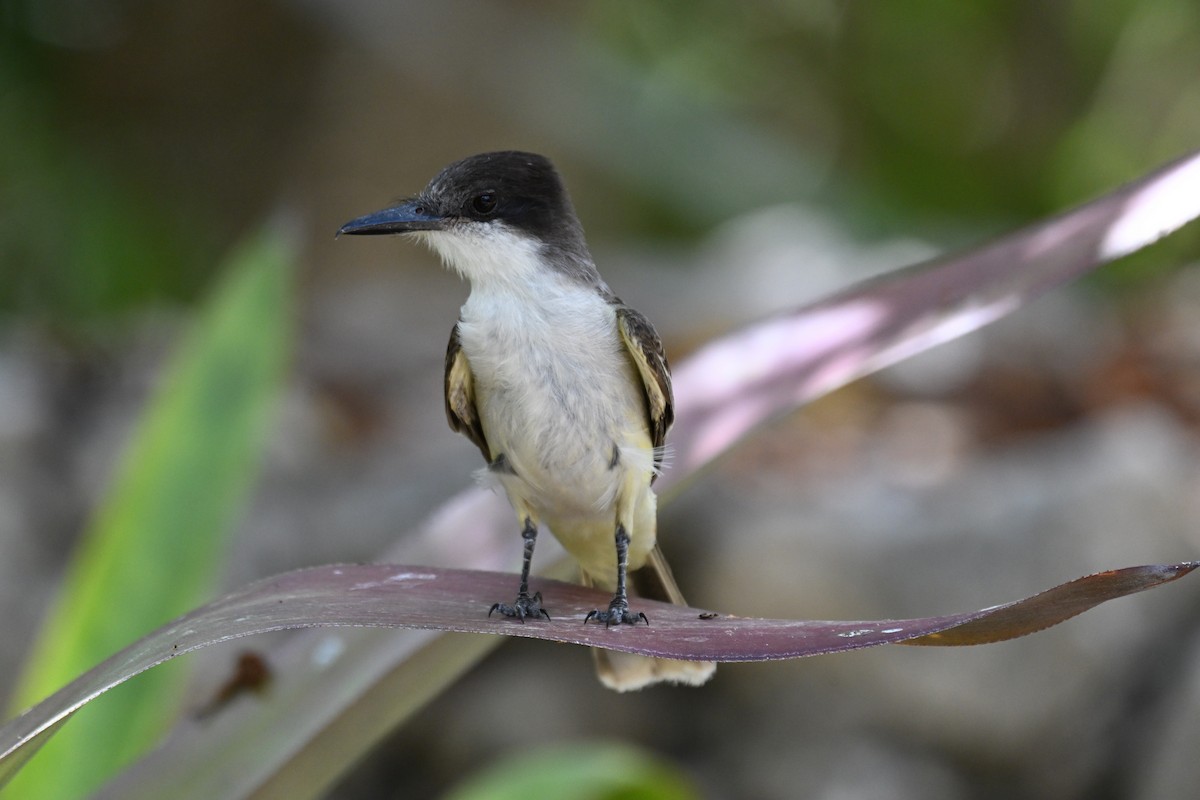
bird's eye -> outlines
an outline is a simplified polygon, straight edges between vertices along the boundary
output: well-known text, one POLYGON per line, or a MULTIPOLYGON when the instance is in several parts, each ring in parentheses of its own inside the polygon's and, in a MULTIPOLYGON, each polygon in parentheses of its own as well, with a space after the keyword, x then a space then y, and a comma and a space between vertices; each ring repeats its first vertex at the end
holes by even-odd
POLYGON ((498 201, 495 193, 489 192, 485 192, 474 197, 471 201, 471 207, 474 212, 481 215, 488 215, 495 211, 498 201))

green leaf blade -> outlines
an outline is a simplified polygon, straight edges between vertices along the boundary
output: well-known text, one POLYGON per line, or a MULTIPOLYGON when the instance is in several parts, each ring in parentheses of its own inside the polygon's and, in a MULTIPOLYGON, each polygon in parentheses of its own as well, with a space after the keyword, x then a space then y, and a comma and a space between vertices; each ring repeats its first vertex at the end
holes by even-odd
POLYGON ((471 778, 447 796, 445 800, 527 800, 531 798, 576 798, 586 800, 693 800, 701 795, 679 771, 644 752, 624 744, 602 742, 546 747, 493 765, 471 778))
MULTIPOLYGON (((59 599, 39 637, 17 693, 17 703, 23 707, 47 695, 129 641, 202 601, 212 591, 230 532, 256 475, 273 404, 287 364, 291 338, 290 249, 279 235, 264 234, 242 245, 230 255, 222 282, 176 354, 129 445, 112 486, 74 556, 59 599)), ((50 757, 34 759, 15 783, 22 797, 70 798, 82 795, 153 742, 173 716, 183 672, 170 668, 80 714, 75 727, 49 745, 50 757)))

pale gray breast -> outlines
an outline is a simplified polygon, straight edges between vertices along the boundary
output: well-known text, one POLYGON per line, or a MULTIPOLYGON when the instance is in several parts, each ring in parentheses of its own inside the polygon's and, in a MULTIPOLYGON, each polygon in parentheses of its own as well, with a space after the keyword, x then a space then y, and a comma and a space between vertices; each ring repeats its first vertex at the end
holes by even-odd
POLYGON ((621 443, 632 412, 642 406, 641 389, 621 343, 611 307, 595 294, 558 296, 558 303, 531 310, 526 304, 518 309, 497 299, 465 306, 460 335, 475 378, 480 415, 492 449, 502 448, 515 469, 533 483, 579 481, 589 484, 580 491, 589 495, 607 488, 614 444, 621 443))

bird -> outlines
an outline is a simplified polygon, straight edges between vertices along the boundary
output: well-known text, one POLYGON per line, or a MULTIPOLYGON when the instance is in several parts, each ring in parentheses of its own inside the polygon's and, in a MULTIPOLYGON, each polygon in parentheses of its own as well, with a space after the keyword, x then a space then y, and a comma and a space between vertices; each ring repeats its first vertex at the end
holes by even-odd
MULTIPOLYGON (((529 594, 529 575, 539 528, 544 524, 580 566, 581 583, 611 591, 612 602, 587 614, 583 624, 649 625, 648 616, 630 606, 630 585, 642 597, 686 605, 656 539, 657 515, 653 482, 662 469, 674 403, 668 361, 659 335, 646 317, 620 300, 599 274, 561 176, 547 157, 530 152, 502 151, 473 155, 444 167, 422 191, 388 208, 350 220, 338 235, 402 234, 424 243, 471 286, 450 336, 444 366, 445 409, 450 427, 470 440, 484 456, 479 480, 504 492, 515 512, 524 547, 519 587, 513 602, 496 602, 487 613, 517 620, 552 620, 539 592, 529 594)), ((656 658, 594 648, 598 677, 609 689, 628 691, 663 682, 700 686, 714 674, 715 663, 656 658)))

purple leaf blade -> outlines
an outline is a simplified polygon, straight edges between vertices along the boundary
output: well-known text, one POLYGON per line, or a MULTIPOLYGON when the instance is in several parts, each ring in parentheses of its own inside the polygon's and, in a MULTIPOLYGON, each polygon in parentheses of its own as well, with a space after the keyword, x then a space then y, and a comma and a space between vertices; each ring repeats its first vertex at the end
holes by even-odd
POLYGON ((1183 562, 1178 564, 1145 566, 1106 571, 1083 577, 1022 600, 989 609, 977 618, 963 621, 947 629, 902 642, 914 646, 966 646, 999 642, 1034 633, 1061 623, 1105 601, 1135 593, 1178 579, 1200 566, 1200 562, 1183 562))
POLYGON ((973 250, 891 272, 809 306, 754 324, 701 348, 675 368, 676 420, 670 439, 675 463, 658 484, 660 489, 693 475, 762 423, 873 372, 990 324, 1053 288, 1152 243, 1200 216, 1200 153, 1192 153, 1098 199, 1040 223, 1019 230, 973 250))
POLYGON ((609 627, 582 623, 589 610, 606 605, 607 594, 578 585, 546 580, 534 581, 554 608, 554 621, 518 622, 487 617, 488 600, 511 589, 512 576, 505 573, 388 565, 327 566, 297 571, 256 582, 178 619, 126 648, 0 729, 0 760, 19 762, 26 746, 34 746, 86 702, 153 666, 196 649, 243 636, 298 627, 329 626, 395 627, 519 636, 670 658, 728 661, 789 659, 908 641, 915 644, 957 645, 997 641, 1031 633, 1062 621, 1105 601, 1173 581, 1200 566, 1200 561, 1181 564, 1135 567, 1091 575, 1017 602, 969 613, 904 620, 830 622, 764 619, 712 614, 698 609, 640 600, 637 605, 649 615, 652 625, 609 627))

